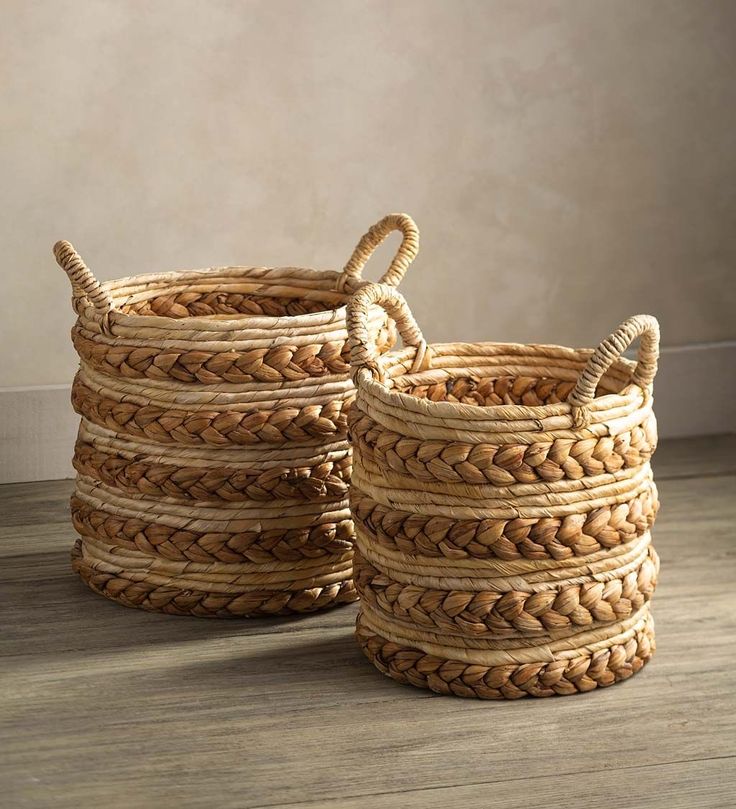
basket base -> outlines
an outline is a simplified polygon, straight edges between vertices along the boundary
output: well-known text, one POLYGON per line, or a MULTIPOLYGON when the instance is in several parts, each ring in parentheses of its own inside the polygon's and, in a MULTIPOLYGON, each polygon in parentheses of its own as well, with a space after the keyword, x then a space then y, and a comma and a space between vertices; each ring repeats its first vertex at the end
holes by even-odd
POLYGON ((547 663, 486 667, 429 655, 418 649, 391 642, 366 626, 359 614, 356 627, 356 638, 364 654, 379 671, 400 683, 430 690, 440 694, 483 699, 518 699, 524 697, 545 697, 581 693, 612 685, 628 678, 640 670, 649 661, 655 650, 654 629, 651 617, 628 641, 591 654, 583 653, 573 658, 547 663))
POLYGON ((359 598, 351 578, 322 587, 298 590, 249 590, 234 594, 221 594, 189 589, 181 589, 169 586, 160 586, 143 581, 134 581, 121 575, 96 570, 84 562, 81 550, 81 540, 77 540, 71 554, 72 568, 94 592, 125 606, 165 614, 214 618, 274 616, 307 613, 355 601, 359 598))

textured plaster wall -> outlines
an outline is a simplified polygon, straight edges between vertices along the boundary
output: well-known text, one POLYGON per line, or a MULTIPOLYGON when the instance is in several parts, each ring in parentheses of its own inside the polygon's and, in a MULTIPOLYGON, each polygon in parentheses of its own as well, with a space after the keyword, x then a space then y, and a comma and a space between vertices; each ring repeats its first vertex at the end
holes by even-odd
MULTIPOLYGON (((377 2, 174 0, 4 0, 0 13, 0 123, 3 196, 0 386, 69 383, 77 363, 67 337, 72 319, 67 281, 51 259, 50 247, 58 237, 72 240, 101 279, 141 272, 225 263, 341 266, 361 232, 385 211, 406 210, 422 229, 422 251, 403 287, 430 339, 494 339, 592 344, 629 313, 651 311, 662 320, 665 345, 736 339, 734 266, 736 262, 736 3, 726 0, 526 0, 377 2)), ((375 278, 389 254, 385 249, 371 271, 375 278)))

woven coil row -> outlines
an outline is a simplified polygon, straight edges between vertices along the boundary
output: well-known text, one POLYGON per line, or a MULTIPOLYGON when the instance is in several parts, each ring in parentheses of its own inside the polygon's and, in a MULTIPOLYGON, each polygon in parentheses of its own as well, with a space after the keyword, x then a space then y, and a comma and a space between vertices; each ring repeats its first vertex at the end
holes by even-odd
MULTIPOLYGON (((385 217, 364 235, 342 273, 294 268, 228 268, 149 275, 99 283, 69 242, 58 242, 53 252, 72 282, 76 322, 71 337, 81 360, 71 399, 82 420, 73 458, 78 480, 72 500, 72 520, 79 537, 73 552, 73 567, 94 591, 126 605, 175 614, 238 616, 310 611, 357 598, 352 580, 353 532, 347 496, 352 464, 346 433, 346 408, 353 394, 346 343, 345 301, 361 284, 361 270, 377 245, 396 229, 402 233, 402 243, 382 281, 397 285, 418 250, 418 231, 409 216, 397 214, 385 217)), ((368 331, 383 351, 393 344, 395 331, 382 310, 373 310, 368 331)))
POLYGON ((455 343, 428 346, 400 294, 384 284, 360 288, 348 306, 349 343, 357 395, 348 417, 353 449, 353 472, 350 497, 356 532, 355 584, 361 597, 356 635, 365 654, 378 669, 396 680, 446 694, 493 699, 577 693, 612 684, 637 672, 653 653, 654 639, 650 605, 659 565, 649 534, 659 506, 649 461, 658 441, 650 391, 657 365, 659 331, 655 318, 639 315, 626 321, 594 351, 536 345, 455 343), (375 304, 383 305, 396 322, 406 348, 380 358, 367 326, 375 304), (637 363, 621 358, 621 354, 636 337, 641 338, 637 363))

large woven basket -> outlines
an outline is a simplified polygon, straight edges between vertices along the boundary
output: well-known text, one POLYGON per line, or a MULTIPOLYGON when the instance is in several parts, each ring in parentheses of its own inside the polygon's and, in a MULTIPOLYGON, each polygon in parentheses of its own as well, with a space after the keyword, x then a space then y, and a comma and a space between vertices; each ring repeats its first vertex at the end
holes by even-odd
MULTIPOLYGON (((397 285, 418 250, 418 233, 410 217, 398 214, 385 217, 364 235, 342 273, 294 268, 225 268, 139 276, 99 284, 69 242, 58 242, 53 252, 73 284, 73 305, 78 317, 71 336, 82 361, 71 393, 74 407, 82 418, 73 462, 78 474, 72 505, 73 522, 79 537, 73 552, 73 567, 94 591, 126 605, 176 614, 238 616, 310 611, 357 598, 352 581, 353 531, 347 499, 351 462, 346 433, 346 404, 353 394, 346 344, 345 301, 361 282, 361 269, 377 245, 395 229, 403 234, 402 244, 382 280, 397 285)), ((384 349, 394 342, 395 329, 378 307, 369 317, 371 337, 384 349)))
POLYGON ((657 368, 659 331, 656 319, 645 315, 629 318, 594 351, 543 345, 453 343, 427 346, 401 295, 386 285, 371 285, 359 290, 347 308, 351 355, 357 394, 348 419, 354 454, 351 506, 356 529, 355 580, 361 599, 356 635, 365 654, 378 669, 396 680, 445 694, 493 699, 575 693, 613 684, 638 671, 654 652, 654 635, 649 606, 659 564, 649 538, 659 502, 649 462, 657 441, 650 388, 657 368), (368 327, 373 303, 382 304, 395 319, 406 348, 379 358, 368 327), (636 364, 620 356, 635 337, 642 336, 636 364))

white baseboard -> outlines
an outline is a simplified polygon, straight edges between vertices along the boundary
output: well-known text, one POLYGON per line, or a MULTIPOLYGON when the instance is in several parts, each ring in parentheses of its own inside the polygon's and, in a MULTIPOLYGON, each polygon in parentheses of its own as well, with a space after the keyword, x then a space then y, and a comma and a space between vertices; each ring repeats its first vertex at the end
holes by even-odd
POLYGON ((659 435, 663 438, 684 437, 736 432, 736 341, 698 344, 662 349, 659 364, 659 369, 654 385, 655 412, 657 416, 659 435))
MULTIPOLYGON (((736 432, 736 341, 664 348, 660 360, 660 368, 655 384, 655 408, 661 438, 693 436, 736 432)), ((78 425, 78 416, 73 412, 70 402, 70 385, 21 388, 0 388, 0 483, 59 479, 73 476, 71 458, 78 425)))

